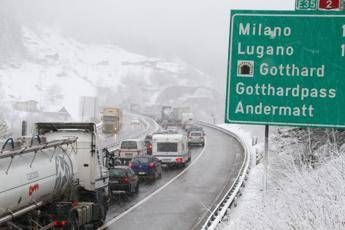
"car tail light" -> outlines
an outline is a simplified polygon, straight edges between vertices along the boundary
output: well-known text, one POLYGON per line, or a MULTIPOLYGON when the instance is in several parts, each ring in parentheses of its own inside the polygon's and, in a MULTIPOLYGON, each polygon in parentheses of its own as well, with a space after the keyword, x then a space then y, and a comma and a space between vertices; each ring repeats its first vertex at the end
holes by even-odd
POLYGON ((176 158, 176 163, 183 163, 183 158, 176 158))
POLYGON ((132 162, 129 162, 128 167, 132 168, 134 166, 132 162))
POLYGON ((155 163, 151 162, 150 164, 149 162, 149 168, 155 168, 156 167, 155 163))
POLYGON ((122 178, 123 179, 119 182, 123 184, 128 184, 129 182, 129 181, 128 177, 126 177, 122 178))
POLYGON ((63 228, 67 223, 68 222, 64 220, 62 221, 54 221, 53 224, 55 228, 63 228))
POLYGON ((72 204, 73 209, 74 208, 78 206, 78 201, 73 201, 72 204))

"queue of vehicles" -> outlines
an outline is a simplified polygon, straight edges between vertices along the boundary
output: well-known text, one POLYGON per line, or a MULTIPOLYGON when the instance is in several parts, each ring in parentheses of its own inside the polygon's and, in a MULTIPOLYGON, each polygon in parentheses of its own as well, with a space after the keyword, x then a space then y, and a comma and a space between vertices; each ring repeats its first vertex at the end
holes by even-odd
POLYGON ((123 178, 121 179, 110 172, 110 178, 109 183, 111 184, 110 189, 111 194, 125 193, 129 195, 138 192, 139 186, 141 180, 148 180, 152 182, 162 177, 162 168, 181 168, 185 167, 187 163, 191 161, 192 155, 191 157, 190 145, 195 144, 204 145, 204 132, 201 127, 193 126, 191 130, 187 130, 187 132, 178 132, 178 127, 169 127, 168 129, 146 136, 143 140, 139 139, 126 139, 121 141, 117 152, 115 158, 113 166, 109 168, 110 171, 114 170, 117 172, 121 170, 123 171, 123 178))
MULTIPOLYGON (((195 131, 184 133, 178 133, 178 128, 171 128, 167 131, 149 135, 144 139, 128 139, 121 142, 117 156, 109 163, 109 155, 99 149, 96 123, 66 123, 48 122, 46 123, 36 123, 36 135, 31 138, 23 137, 16 139, 9 138, 3 146, 0 155, 0 165, 5 166, 0 169, 0 208, 0 228, 13 229, 19 228, 28 229, 50 228, 61 229, 95 229, 103 224, 111 198, 116 193, 134 194, 139 192, 140 180, 145 179, 152 181, 163 177, 162 167, 185 167, 187 163, 191 161, 190 138, 195 131)), ((107 109, 103 114, 103 132, 117 132, 122 125, 122 112, 112 110, 112 116, 107 109)), ((204 134, 202 130, 197 131, 204 134)))
POLYGON ((187 138, 185 134, 155 133, 156 134, 146 136, 145 141, 146 139, 147 144, 145 144, 144 140, 136 139, 127 139, 121 141, 119 149, 112 165, 109 169, 110 171, 110 194, 125 193, 130 195, 138 191, 133 189, 133 181, 135 185, 135 188, 139 188, 139 179, 154 181, 162 176, 162 167, 166 166, 171 167, 184 167, 191 159, 191 154, 188 148, 187 138), (112 173, 112 171, 116 172, 121 171, 127 171, 122 174, 124 179, 119 179, 119 177, 112 173))

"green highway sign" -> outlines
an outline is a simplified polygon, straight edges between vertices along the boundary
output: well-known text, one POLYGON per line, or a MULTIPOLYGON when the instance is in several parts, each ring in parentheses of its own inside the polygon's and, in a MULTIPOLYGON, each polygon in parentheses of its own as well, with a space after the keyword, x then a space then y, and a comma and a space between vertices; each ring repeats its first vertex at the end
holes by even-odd
POLYGON ((235 10, 231 11, 227 85, 226 115, 225 122, 232 123, 305 126, 330 127, 345 127, 345 13, 338 11, 255 11, 235 10))
POLYGON ((318 6, 317 0, 296 0, 295 4, 296 4, 295 6, 296 10, 317 10, 317 4, 318 6))

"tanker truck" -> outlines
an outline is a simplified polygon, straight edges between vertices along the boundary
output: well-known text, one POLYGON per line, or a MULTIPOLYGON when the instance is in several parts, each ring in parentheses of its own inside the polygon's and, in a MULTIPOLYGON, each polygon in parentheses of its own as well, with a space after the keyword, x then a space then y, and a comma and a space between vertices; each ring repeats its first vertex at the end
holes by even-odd
POLYGON ((103 153, 97 150, 97 142, 96 127, 94 123, 38 123, 35 125, 37 134, 33 138, 21 137, 17 139, 10 138, 4 144, 0 152, 0 229, 95 229, 103 224, 107 210, 109 172, 103 165, 103 153))

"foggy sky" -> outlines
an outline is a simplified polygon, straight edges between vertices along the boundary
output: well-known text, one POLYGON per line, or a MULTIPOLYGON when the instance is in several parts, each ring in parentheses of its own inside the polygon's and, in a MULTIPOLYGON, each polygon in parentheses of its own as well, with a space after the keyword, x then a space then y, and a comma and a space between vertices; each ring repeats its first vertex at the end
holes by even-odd
POLYGON ((7 2, 15 11, 16 16, 20 18, 23 24, 47 24, 59 29, 68 35, 83 41, 89 42, 108 43, 116 44, 130 51, 139 53, 149 56, 157 56, 172 59, 181 59, 199 68, 219 80, 221 85, 225 83, 230 9, 283 9, 288 10, 294 8, 294 1, 290 0, 174 0, 167 1, 163 0, 33 0, 1 0, 7 2))

